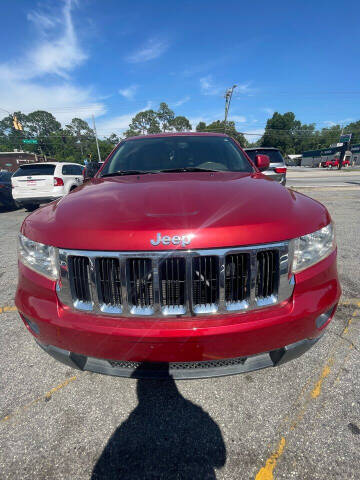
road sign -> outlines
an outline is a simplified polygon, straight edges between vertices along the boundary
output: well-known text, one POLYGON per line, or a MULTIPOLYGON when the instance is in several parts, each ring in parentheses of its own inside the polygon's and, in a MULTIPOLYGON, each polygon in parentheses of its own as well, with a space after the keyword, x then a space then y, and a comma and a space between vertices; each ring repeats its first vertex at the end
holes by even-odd
POLYGON ((352 133, 348 133, 350 134, 344 134, 340 136, 340 143, 346 143, 351 141, 352 133))
POLYGON ((24 139, 21 141, 25 144, 36 144, 39 142, 35 139, 24 139))

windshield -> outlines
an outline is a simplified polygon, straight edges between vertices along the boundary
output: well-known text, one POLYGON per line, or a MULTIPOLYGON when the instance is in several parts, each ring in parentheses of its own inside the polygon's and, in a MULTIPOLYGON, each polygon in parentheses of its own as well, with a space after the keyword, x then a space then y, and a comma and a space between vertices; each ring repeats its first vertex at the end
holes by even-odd
POLYGON ((231 139, 224 137, 198 136, 165 137, 148 138, 129 140, 121 144, 104 168, 101 172, 101 176, 121 171, 159 171, 171 169, 206 169, 220 171, 252 172, 253 168, 241 151, 236 146, 231 139))
POLYGON ((258 155, 266 155, 270 158, 270 163, 280 163, 284 164, 284 160, 280 152, 281 151, 276 150, 264 149, 258 149, 254 150, 246 150, 247 155, 251 158, 252 161, 255 161, 255 156, 258 155))
POLYGON ((41 176, 54 175, 55 165, 51 164, 29 164, 27 165, 23 165, 15 172, 13 176, 15 177, 24 176, 41 176))

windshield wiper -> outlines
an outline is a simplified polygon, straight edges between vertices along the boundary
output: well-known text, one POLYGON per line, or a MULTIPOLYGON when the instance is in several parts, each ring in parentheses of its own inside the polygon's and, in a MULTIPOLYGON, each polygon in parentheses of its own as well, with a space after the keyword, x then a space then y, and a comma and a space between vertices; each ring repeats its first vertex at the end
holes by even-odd
POLYGON ((160 173, 168 173, 187 172, 219 172, 223 170, 218 170, 205 168, 197 167, 181 167, 183 168, 179 168, 167 169, 159 170, 160 173))
POLYGON ((123 171, 118 171, 101 175, 101 178, 106 177, 118 176, 133 175, 147 174, 158 173, 153 171, 132 170, 125 170, 123 171))

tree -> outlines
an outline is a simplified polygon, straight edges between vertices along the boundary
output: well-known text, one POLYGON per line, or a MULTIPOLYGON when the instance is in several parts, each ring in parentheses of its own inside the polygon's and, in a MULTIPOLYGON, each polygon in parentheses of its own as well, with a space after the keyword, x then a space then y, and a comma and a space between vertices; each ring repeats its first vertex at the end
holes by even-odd
POLYGON ((196 131, 198 132, 202 132, 206 131, 206 123, 202 121, 200 121, 196 127, 196 131))
POLYGON ((353 133, 351 143, 354 144, 359 144, 360 142, 360 119, 359 121, 353 122, 344 128, 344 133, 353 133))
POLYGON ((341 129, 340 125, 333 125, 335 126, 328 127, 321 129, 321 131, 317 133, 316 138, 317 136, 317 145, 316 147, 321 149, 324 148, 328 148, 331 144, 339 142, 340 137, 341 133, 341 129))
MULTIPOLYGON (((199 132, 206 132, 225 133, 225 120, 216 120, 208 125, 204 122, 200 122, 195 129, 199 132)), ((245 147, 248 145, 247 141, 242 133, 237 131, 234 121, 226 121, 226 132, 229 136, 233 138, 239 142, 241 146, 245 147)))
POLYGON ((105 140, 114 146, 120 143, 120 139, 116 134, 112 133, 109 137, 105 138, 105 140))
POLYGON ((44 111, 39 110, 33 112, 26 116, 26 125, 27 129, 31 135, 38 137, 44 137, 49 135, 60 130, 61 129, 61 125, 51 113, 44 111))
POLYGON ((295 115, 293 112, 289 112, 282 114, 275 112, 271 118, 267 120, 265 131, 261 142, 261 146, 266 147, 275 147, 280 149, 285 154, 295 153, 293 143, 294 143, 293 134, 300 130, 301 126, 301 122, 295 119, 295 115))
POLYGON ((192 127, 189 121, 186 117, 182 116, 176 116, 171 122, 170 124, 171 128, 178 132, 191 131, 192 127))
POLYGON ((94 140, 94 132, 85 120, 76 117, 71 120, 70 124, 66 125, 64 131, 64 135, 66 142, 71 143, 80 150, 82 160, 84 156, 89 149, 94 140))
POLYGON ((161 102, 159 108, 157 112, 157 118, 160 123, 162 132, 169 131, 170 131, 172 126, 172 122, 174 121, 175 115, 174 113, 165 102, 161 102))
POLYGON ((143 111, 136 114, 129 126, 129 129, 125 133, 126 137, 137 135, 142 135, 156 133, 161 133, 159 122, 157 118, 157 114, 154 110, 150 109, 150 110, 143 111))

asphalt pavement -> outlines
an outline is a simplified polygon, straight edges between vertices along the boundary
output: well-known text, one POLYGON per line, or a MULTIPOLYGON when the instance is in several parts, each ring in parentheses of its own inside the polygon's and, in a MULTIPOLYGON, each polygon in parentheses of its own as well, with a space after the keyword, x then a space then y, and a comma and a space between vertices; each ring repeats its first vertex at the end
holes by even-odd
POLYGON ((320 342, 302 357, 283 366, 237 376, 191 381, 148 381, 116 378, 74 370, 56 361, 40 350, 20 320, 14 308, 14 295, 17 281, 16 236, 26 212, 22 210, 11 212, 0 211, 0 377, 0 479, 135 479, 253 479, 260 480, 283 479, 358 479, 360 459, 360 290, 359 246, 360 230, 360 189, 326 188, 322 189, 306 189, 309 195, 326 204, 336 223, 339 248, 339 270, 343 293, 338 312, 320 342))

